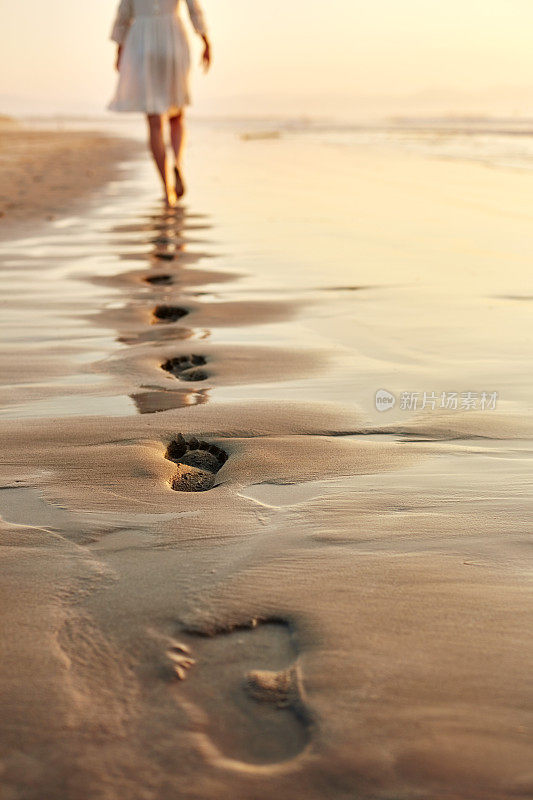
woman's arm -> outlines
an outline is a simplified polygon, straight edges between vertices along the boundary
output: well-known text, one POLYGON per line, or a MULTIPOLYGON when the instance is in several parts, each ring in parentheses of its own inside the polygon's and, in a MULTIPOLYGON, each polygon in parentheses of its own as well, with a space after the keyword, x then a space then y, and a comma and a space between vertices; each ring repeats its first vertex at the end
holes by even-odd
POLYGON ((197 0, 186 0, 192 24, 195 30, 202 38, 207 36, 207 27, 201 6, 197 0))
POLYGON ((205 70, 207 71, 211 63, 211 47, 204 15, 198 0, 186 0, 188 9, 192 24, 196 32, 202 39, 204 43, 204 50, 202 56, 202 62, 205 70))
POLYGON ((133 18, 133 0, 121 0, 116 16, 111 33, 111 40, 115 42, 121 47, 125 40, 133 18))
POLYGON ((211 53, 211 46, 210 41, 206 33, 202 37, 204 44, 204 49, 202 55, 202 64, 206 73, 209 70, 211 63, 212 58, 211 53))
POLYGON ((115 62, 115 67, 117 71, 120 71, 121 59, 122 59, 123 45, 121 44, 117 46, 117 48, 115 62))

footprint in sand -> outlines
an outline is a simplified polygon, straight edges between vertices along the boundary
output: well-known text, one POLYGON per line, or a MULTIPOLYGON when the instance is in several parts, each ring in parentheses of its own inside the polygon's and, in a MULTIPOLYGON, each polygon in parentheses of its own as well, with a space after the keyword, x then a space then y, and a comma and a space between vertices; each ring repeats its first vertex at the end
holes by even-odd
POLYGON ((208 374, 206 370, 199 368, 206 365, 207 360, 204 356, 192 354, 193 355, 183 355, 169 359, 161 365, 162 369, 180 379, 186 381, 202 381, 208 379, 208 374))
POLYGON ((178 469, 171 482, 171 487, 176 491, 194 492, 205 491, 214 487, 216 480, 216 475, 228 458, 227 454, 216 445, 201 441, 194 437, 187 441, 180 433, 177 439, 171 442, 167 449, 165 457, 177 465, 178 469))
POLYGON ((178 306, 166 305, 157 305, 152 312, 156 323, 169 323, 177 321, 188 314, 188 310, 178 306))
POLYGON ((258 623, 255 619, 237 628, 208 635, 189 632, 190 636, 195 636, 196 665, 190 673, 188 683, 179 689, 180 695, 192 712, 200 738, 208 756, 238 768, 239 763, 262 765, 280 764, 294 759, 308 746, 311 736, 312 719, 306 702, 295 645, 290 628, 284 621, 269 619, 258 623))
POLYGON ((161 285, 171 285, 175 282, 172 276, 168 274, 158 274, 156 275, 151 275, 144 278, 144 281, 149 284, 158 286, 161 285))
POLYGON ((188 670, 196 663, 194 658, 192 658, 190 649, 185 643, 177 642, 170 647, 167 651, 167 657, 169 661, 173 676, 180 681, 186 680, 188 670))
POLYGON ((180 258, 183 251, 183 245, 171 240, 163 240, 155 244, 155 249, 152 253, 153 257, 161 261, 173 261, 180 258))

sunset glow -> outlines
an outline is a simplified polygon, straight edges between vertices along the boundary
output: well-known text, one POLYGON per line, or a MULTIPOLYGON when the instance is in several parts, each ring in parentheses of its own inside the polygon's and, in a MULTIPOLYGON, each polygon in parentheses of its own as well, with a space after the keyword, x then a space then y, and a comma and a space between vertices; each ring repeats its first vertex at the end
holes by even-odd
MULTIPOLYGON (((214 44, 214 68, 208 79, 195 75, 195 112, 205 114, 331 113, 348 117, 367 110, 428 109, 451 113, 464 110, 528 113, 533 105, 533 95, 529 87, 533 73, 531 34, 533 27, 533 4, 524 0, 471 0, 467 5, 459 0, 437 3, 424 0, 379 0, 371 3, 358 0, 336 0, 330 4, 316 0, 271 0, 267 4, 245 0, 205 0, 204 5, 214 44)), ((0 105, 6 112, 97 112, 103 110, 113 88, 113 45, 107 40, 116 5, 114 0, 27 0, 22 5, 0 0, 0 105)))

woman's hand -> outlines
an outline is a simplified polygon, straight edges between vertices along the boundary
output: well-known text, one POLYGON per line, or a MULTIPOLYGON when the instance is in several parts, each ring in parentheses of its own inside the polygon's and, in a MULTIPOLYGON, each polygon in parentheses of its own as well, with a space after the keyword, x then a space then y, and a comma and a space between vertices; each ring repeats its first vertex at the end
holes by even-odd
POLYGON ((208 38, 205 34, 202 38, 204 43, 204 48, 201 62, 205 73, 209 70, 211 63, 212 59, 211 52, 211 46, 208 38))
POLYGON ((115 65, 116 70, 120 72, 120 67, 122 55, 123 47, 122 45, 119 45, 117 49, 115 65))

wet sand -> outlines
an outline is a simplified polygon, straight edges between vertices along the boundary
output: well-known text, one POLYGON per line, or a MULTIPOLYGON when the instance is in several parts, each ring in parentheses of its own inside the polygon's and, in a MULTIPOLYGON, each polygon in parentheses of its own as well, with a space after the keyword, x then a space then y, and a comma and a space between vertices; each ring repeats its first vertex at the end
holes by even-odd
POLYGON ((531 761, 531 564, 528 558, 531 511, 531 340, 529 270, 533 248, 529 176, 465 163, 447 163, 373 146, 339 150, 311 141, 251 140, 200 128, 191 139, 188 175, 192 193, 183 207, 169 213, 150 200, 156 187, 150 164, 142 158, 101 190, 91 207, 55 221, 39 235, 5 242, 1 247, 4 314, 0 321, 1 585, 3 616, 1 779, 8 800, 214 798, 494 800, 533 796, 531 761), (454 393, 476 392, 476 409, 402 409, 401 393, 454 393), (378 388, 396 394, 396 406, 382 414, 373 401, 378 388), (480 409, 481 393, 499 393, 495 409, 480 409))

